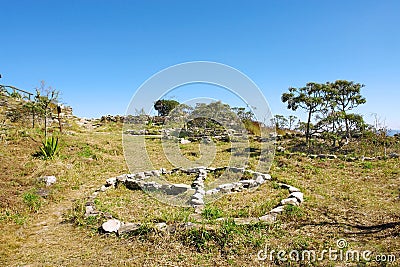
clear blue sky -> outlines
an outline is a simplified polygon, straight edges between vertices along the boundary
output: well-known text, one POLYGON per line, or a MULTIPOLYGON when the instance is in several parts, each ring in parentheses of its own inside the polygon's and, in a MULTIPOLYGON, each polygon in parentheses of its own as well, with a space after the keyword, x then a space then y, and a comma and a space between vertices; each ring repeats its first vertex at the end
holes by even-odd
POLYGON ((356 111, 366 115, 367 121, 371 122, 371 113, 377 113, 389 127, 400 129, 399 109, 400 93, 400 1, 327 1, 290 1, 286 0, 264 1, 91 1, 18 1, 0 0, 1 17, 0 72, 3 76, 0 83, 12 85, 32 92, 42 80, 62 92, 62 101, 72 106, 77 115, 85 117, 97 117, 104 114, 123 114, 135 90, 149 77, 162 69, 178 63, 197 60, 214 61, 230 65, 248 75, 262 90, 275 114, 291 114, 280 101, 281 94, 291 86, 299 87, 310 81, 323 82, 339 79, 351 80, 365 84, 363 92, 368 103, 356 111))

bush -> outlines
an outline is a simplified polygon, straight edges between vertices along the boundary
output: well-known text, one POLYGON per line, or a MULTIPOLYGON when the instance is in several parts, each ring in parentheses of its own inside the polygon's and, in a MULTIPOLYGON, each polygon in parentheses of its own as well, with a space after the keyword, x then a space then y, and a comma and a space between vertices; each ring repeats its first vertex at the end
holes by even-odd
POLYGON ((53 159, 56 154, 57 154, 59 149, 58 142, 58 138, 54 138, 53 136, 50 138, 45 140, 45 142, 42 142, 42 146, 41 146, 39 151, 34 154, 34 158, 35 157, 41 158, 46 160, 49 159, 53 159))

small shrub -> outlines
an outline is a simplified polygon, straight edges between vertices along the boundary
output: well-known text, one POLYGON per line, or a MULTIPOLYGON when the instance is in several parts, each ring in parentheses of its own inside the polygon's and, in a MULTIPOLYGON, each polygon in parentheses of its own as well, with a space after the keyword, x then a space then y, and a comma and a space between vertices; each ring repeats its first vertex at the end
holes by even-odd
POLYGON ((41 146, 39 151, 34 154, 34 157, 45 159, 45 160, 49 159, 53 159, 56 154, 58 153, 59 147, 58 138, 54 138, 53 136, 50 138, 45 140, 45 142, 42 142, 42 146, 41 146))

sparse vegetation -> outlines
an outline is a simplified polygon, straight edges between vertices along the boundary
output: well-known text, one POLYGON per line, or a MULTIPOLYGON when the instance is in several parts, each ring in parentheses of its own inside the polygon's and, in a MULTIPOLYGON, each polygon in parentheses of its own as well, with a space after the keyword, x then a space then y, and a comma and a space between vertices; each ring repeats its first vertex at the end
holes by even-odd
MULTIPOLYGON (((398 177, 400 173, 399 159, 386 157, 378 161, 347 161, 344 155, 353 156, 383 155, 399 151, 398 139, 372 135, 353 141, 335 152, 343 153, 343 159, 311 159, 302 155, 300 150, 296 153, 281 153, 276 156, 270 172, 273 179, 252 192, 243 192, 227 195, 207 205, 200 217, 192 217, 193 208, 173 207, 159 202, 140 190, 132 191, 122 186, 104 193, 96 200, 96 205, 104 216, 84 217, 86 198, 108 178, 140 170, 128 170, 124 160, 121 136, 122 123, 117 122, 101 123, 96 121, 100 126, 94 129, 81 127, 73 123, 65 131, 73 131, 73 135, 63 133, 58 145, 63 148, 52 161, 44 161, 31 157, 43 133, 40 128, 23 127, 7 131, 7 138, 0 147, 0 161, 3 171, 0 175, 1 197, 0 210, 0 262, 6 266, 32 264, 40 265, 95 266, 107 265, 163 266, 170 264, 185 266, 256 266, 261 264, 286 267, 285 262, 258 262, 256 253, 266 247, 277 250, 336 249, 336 239, 345 238, 353 249, 371 250, 375 253, 395 253, 398 258, 400 220, 399 213, 400 186, 398 177), (305 203, 301 206, 286 206, 285 210, 276 223, 253 223, 238 226, 232 218, 258 217, 275 207, 288 193, 277 183, 287 183, 302 189, 305 195, 305 203), (142 222, 140 229, 129 235, 119 236, 98 234, 98 227, 105 221, 108 214, 127 222, 142 222), (191 222, 205 223, 201 227, 175 232, 167 236, 153 229, 150 225, 163 221, 168 225, 191 222), (58 180, 57 185, 47 188, 49 195, 46 199, 37 194, 39 186, 36 178, 43 175, 56 175, 58 180)), ((157 164, 154 168, 173 168, 164 154, 160 152, 162 148, 160 138, 150 138, 145 140, 149 157, 157 164)), ((217 152, 213 167, 229 165, 230 142, 216 142, 217 152)), ((199 142, 181 145, 182 153, 189 159, 194 161, 197 156, 199 142)), ((306 142, 302 136, 280 141, 291 152, 306 142)), ((259 142, 251 140, 249 167, 254 167, 257 161, 259 142)), ((171 174, 167 179, 179 183, 191 178, 171 174)), ((319 140, 313 149, 330 150, 330 144, 318 147, 324 140, 319 140)), ((312 266, 329 266, 329 261, 313 262, 312 266)))

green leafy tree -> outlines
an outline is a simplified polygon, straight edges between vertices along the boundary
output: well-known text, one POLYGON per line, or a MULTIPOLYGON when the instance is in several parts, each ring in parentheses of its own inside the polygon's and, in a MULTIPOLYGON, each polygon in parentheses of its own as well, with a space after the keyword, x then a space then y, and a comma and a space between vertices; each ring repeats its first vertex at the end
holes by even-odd
POLYGON ((287 118, 286 118, 282 115, 274 115, 273 122, 275 125, 277 129, 283 129, 287 127, 288 126, 288 122, 287 118))
POLYGON ((281 100, 285 103, 287 103, 287 108, 291 110, 295 111, 299 108, 303 109, 308 113, 308 117, 306 127, 306 141, 309 145, 310 135, 310 129, 312 116, 318 111, 321 110, 323 102, 323 96, 325 88, 324 84, 311 82, 307 83, 305 87, 295 88, 293 87, 289 88, 289 92, 282 94, 281 100))
POLYGON ((328 88, 330 105, 334 105, 333 109, 335 109, 342 113, 344 120, 345 127, 346 131, 346 138, 351 138, 351 134, 350 121, 353 117, 348 115, 349 111, 362 104, 366 103, 366 99, 361 95, 361 90, 365 85, 351 81, 342 80, 338 80, 332 83, 327 83, 328 88))
POLYGON ((174 100, 168 100, 162 99, 157 101, 156 101, 154 105, 155 110, 157 110, 160 117, 161 116, 166 116, 176 107, 180 104, 178 101, 174 100))

